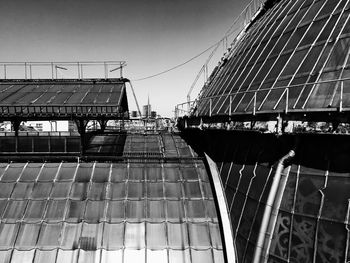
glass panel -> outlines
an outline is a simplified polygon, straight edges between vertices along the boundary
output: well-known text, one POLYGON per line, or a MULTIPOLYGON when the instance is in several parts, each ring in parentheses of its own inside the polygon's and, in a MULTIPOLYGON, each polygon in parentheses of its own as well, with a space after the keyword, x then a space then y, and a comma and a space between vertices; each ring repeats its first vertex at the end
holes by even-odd
POLYGON ((42 164, 33 163, 29 163, 26 167, 22 173, 21 178, 20 176, 20 181, 34 181, 38 176, 42 166, 42 164))
POLYGON ((203 200, 186 200, 185 202, 186 206, 187 216, 188 220, 193 221, 204 221, 206 220, 206 216, 205 212, 206 212, 203 200))
POLYGON ((48 205, 47 212, 45 216, 45 221, 62 221, 64 217, 65 210, 67 201, 65 200, 49 200, 48 205))
POLYGON ((202 198, 199 182, 185 182, 183 183, 184 187, 185 193, 186 198, 202 198))
POLYGON ((125 216, 125 208, 124 201, 109 201, 108 209, 107 214, 107 220, 110 222, 120 222, 124 220, 125 216))
POLYGON ((20 182, 15 185, 13 192, 11 196, 11 198, 16 199, 26 199, 30 196, 34 183, 22 183, 20 182))
POLYGON ((214 263, 213 259, 212 250, 199 250, 191 249, 191 253, 192 263, 214 263))
POLYGON ((290 262, 312 262, 313 256, 314 244, 314 239, 309 237, 314 237, 315 233, 316 225, 316 221, 309 218, 295 215, 294 218, 293 223, 292 242, 290 248, 291 249, 290 254, 290 262))
POLYGON ((16 164, 11 164, 5 172, 1 179, 2 182, 16 182, 18 179, 22 171, 24 166, 25 166, 25 163, 18 163, 16 164))
POLYGON ((162 168, 160 167, 156 167, 150 166, 152 167, 145 167, 145 171, 147 180, 154 181, 162 180, 162 168))
POLYGON ((220 229, 219 224, 217 224, 209 223, 209 225, 211 241, 212 246, 217 249, 223 249, 221 236, 220 231, 220 229))
POLYGON ((92 175, 93 163, 81 163, 78 168, 77 173, 75 179, 76 182, 89 182, 91 178, 92 175))
POLYGON ((190 254, 188 249, 184 250, 174 250, 170 249, 169 252, 169 263, 191 263, 190 254))
POLYGON ((128 182, 128 198, 131 199, 139 199, 144 197, 144 190, 145 192, 144 186, 144 182, 128 182))
POLYGON ((83 229, 82 234, 79 240, 79 247, 84 250, 95 250, 99 248, 101 248, 102 240, 103 228, 103 224, 90 224, 84 223, 83 225, 83 229))
POLYGON ((63 227, 62 223, 54 224, 49 224, 43 223, 38 242, 38 247, 43 249, 54 248, 58 248, 60 244, 61 240, 61 232, 63 227))
POLYGON ((101 261, 101 263, 108 263, 123 262, 123 250, 109 251, 102 250, 101 261))
POLYGON ((167 251, 165 250, 147 250, 147 262, 167 262, 167 251))
POLYGON ((80 222, 82 219, 84 214, 85 208, 85 201, 75 201, 71 200, 70 202, 69 200, 69 207, 68 211, 66 215, 66 220, 70 222, 80 222))
POLYGON ((145 180, 143 170, 143 165, 130 164, 129 173, 129 180, 137 181, 144 180, 145 180))
POLYGON ((33 189, 32 193, 31 198, 36 199, 46 199, 48 198, 52 187, 52 183, 36 183, 33 188, 33 189))
POLYGON ((311 215, 318 215, 321 199, 321 195, 319 189, 323 188, 325 177, 307 175, 303 175, 302 170, 300 170, 300 177, 296 196, 295 207, 295 211, 298 213, 303 213, 311 215))
POLYGON ((164 221, 165 219, 165 214, 164 201, 162 200, 157 201, 151 200, 147 200, 147 220, 150 221, 164 221))
POLYGON ((91 186, 88 196, 88 199, 95 200, 103 200, 105 199, 106 191, 106 184, 104 183, 92 183, 91 186))
POLYGON ((0 182, 0 198, 7 198, 5 199, 9 198, 12 192, 13 188, 15 184, 16 183, 6 183, 0 182))
POLYGON ((38 181, 53 181, 53 180, 56 176, 59 166, 59 164, 53 163, 45 163, 43 168, 40 174, 38 181))
POLYGON ((103 242, 103 247, 108 250, 120 249, 123 248, 124 240, 124 223, 117 224, 113 224, 105 223, 104 227, 103 242))
POLYGON ((111 181, 112 182, 119 182, 125 180, 125 179, 127 176, 127 167, 123 164, 113 164, 112 168, 111 181))
POLYGON ((85 220, 88 222, 99 222, 103 220, 104 218, 105 201, 87 201, 87 203, 85 215, 85 220))
POLYGON ((167 229, 168 243, 170 248, 173 249, 184 249, 188 247, 189 246, 188 237, 187 227, 186 223, 181 224, 169 223, 167 225, 167 229))
POLYGON ((198 175, 196 170, 195 167, 190 166, 186 167, 185 165, 185 167, 181 166, 181 170, 183 179, 186 180, 198 180, 198 175))
POLYGON ((101 183, 108 182, 109 175, 110 173, 110 168, 112 166, 108 163, 96 163, 92 180, 93 182, 97 182, 101 183))
POLYGON ((100 262, 100 255, 101 255, 100 251, 88 250, 89 251, 81 250, 80 251, 79 256, 78 263, 91 263, 100 262))
POLYGON ((196 224, 190 223, 188 224, 189 230, 189 234, 191 247, 197 249, 205 249, 210 247, 209 229, 207 224, 196 224))
POLYGON ((47 251, 42 251, 38 249, 37 249, 35 253, 35 258, 34 263, 55 263, 56 261, 57 254, 57 250, 47 251))
POLYGON ((163 198, 163 183, 161 182, 154 182, 152 183, 147 183, 147 194, 148 198, 163 198))
POLYGON ((143 200, 135 201, 128 200, 126 203, 126 216, 127 220, 134 221, 140 221, 145 219, 145 213, 144 202, 143 200))
POLYGON ((56 263, 62 263, 73 262, 77 262, 79 250, 70 251, 62 250, 59 249, 58 251, 56 263))
POLYGON ((14 250, 12 256, 11 262, 14 263, 32 263, 33 261, 34 254, 35 250, 33 249, 34 250, 26 251, 22 251, 14 250))
POLYGON ((19 225, 17 224, 9 224, 1 223, 0 226, 0 248, 3 249, 10 249, 14 244, 15 240, 17 236, 18 228, 19 230, 19 225))
POLYGON ((39 224, 21 224, 20 230, 17 238, 15 247, 19 249, 33 249, 36 245, 41 225, 39 224))
POLYGON ((125 249, 124 252, 124 261, 125 263, 130 262, 145 263, 145 249, 136 250, 134 249, 125 249))
POLYGON ((345 228, 343 223, 337 223, 321 220, 319 225, 318 232, 318 241, 316 249, 317 249, 316 262, 346 262, 344 255, 345 255, 346 247, 348 241, 347 236, 347 232, 345 228))
POLYGON ((62 163, 61 168, 60 166, 59 172, 57 176, 57 180, 59 181, 68 180, 72 180, 75 174, 76 169, 77 165, 76 163, 62 163))
POLYGON ((8 203, 8 204, 4 213, 3 220, 5 220, 7 222, 14 222, 17 220, 18 220, 22 219, 27 202, 28 201, 16 201, 10 200, 8 203))
POLYGON ((180 222, 184 220, 185 215, 184 210, 184 205, 183 201, 167 201, 166 204, 167 217, 168 221, 173 222, 180 222))
POLYGON ((111 183, 109 187, 110 198, 114 200, 123 199, 125 199, 126 195, 126 184, 124 183, 111 183))
POLYGON ((125 226, 125 247, 128 248, 141 249, 145 247, 145 223, 126 223, 125 226))
POLYGON ((64 228, 62 234, 61 248, 66 249, 68 249, 72 250, 77 248, 78 246, 79 239, 81 234, 82 225, 81 223, 77 224, 76 223, 72 224, 68 223, 64 223, 64 228))
POLYGON ((147 248, 152 249, 165 249, 167 245, 166 237, 167 239, 166 232, 165 223, 146 223, 146 230, 147 236, 146 234, 147 241, 146 239, 147 244, 147 248))
POLYGON ((166 181, 165 186, 165 197, 168 199, 178 199, 182 198, 182 184, 180 183, 167 183, 166 181))
POLYGON ((343 174, 342 173, 343 177, 335 177, 337 174, 330 172, 328 179, 327 186, 325 190, 323 190, 324 196, 324 201, 322 215, 323 218, 327 218, 331 220, 336 220, 339 222, 343 222, 347 215, 347 204, 350 197, 350 182, 348 174, 343 174))
POLYGON ((178 165, 168 164, 164 164, 164 177, 166 181, 176 181, 180 180, 180 168, 179 170, 178 165))
POLYGON ((72 186, 72 189, 70 193, 70 198, 80 200, 84 200, 87 198, 87 194, 89 183, 87 182, 83 182, 77 183, 79 182, 74 182, 72 186))
POLYGON ((26 222, 30 222, 34 223, 36 222, 40 222, 42 218, 45 211, 46 205, 46 201, 44 200, 38 201, 34 200, 30 200, 26 209, 26 211, 24 217, 24 221, 26 222))
POLYGON ((67 198, 71 188, 72 183, 70 182, 55 182, 53 186, 53 188, 51 194, 51 198, 67 198))

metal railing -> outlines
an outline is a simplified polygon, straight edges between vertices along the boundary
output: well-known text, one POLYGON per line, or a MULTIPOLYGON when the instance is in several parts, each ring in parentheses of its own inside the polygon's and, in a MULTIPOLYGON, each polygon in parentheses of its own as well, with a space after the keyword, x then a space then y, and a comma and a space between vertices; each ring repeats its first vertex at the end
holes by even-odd
POLYGON ((75 61, 77 62, 0 62, 0 79, 76 79, 99 78, 123 78, 123 69, 126 65, 126 61, 89 61, 81 62, 75 61))
POLYGON ((322 84, 336 83, 334 87, 332 97, 330 100, 331 103, 338 94, 339 98, 339 105, 336 107, 331 107, 332 103, 328 106, 317 108, 319 110, 329 111, 335 108, 341 113, 345 108, 343 104, 344 98, 344 81, 350 81, 350 78, 343 78, 339 79, 314 82, 285 86, 275 87, 267 89, 251 90, 223 94, 200 98, 202 99, 181 103, 175 106, 175 118, 193 115, 197 116, 202 109, 200 108, 208 107, 208 118, 215 114, 213 105, 213 101, 223 97, 226 99, 222 102, 229 100, 227 105, 228 109, 225 110, 225 115, 222 111, 220 114, 229 116, 236 114, 250 114, 257 115, 264 105, 264 103, 271 92, 280 90, 281 94, 273 107, 272 107, 266 111, 274 112, 283 101, 285 104, 283 111, 287 113, 294 110, 302 111, 307 109, 306 104, 310 101, 311 95, 317 85, 320 89, 325 88, 329 88, 328 86, 322 87, 322 84), (235 98, 241 94, 253 94, 243 110, 237 111, 242 99, 236 105, 232 105, 235 98), (300 101, 300 97, 306 86, 312 86, 312 88, 308 93, 307 98, 302 102, 302 106, 297 108, 296 106, 300 101), (298 95, 292 98, 297 100, 290 106, 291 97, 290 93, 293 88, 302 88, 298 95), (262 100, 257 101, 258 93, 266 93, 262 100))
POLYGON ((261 9, 265 1, 266 0, 252 0, 243 10, 234 21, 230 28, 226 31, 225 35, 217 44, 212 51, 196 76, 188 92, 187 97, 187 102, 191 102, 191 93, 196 87, 199 80, 202 79, 202 74, 204 79, 204 86, 208 82, 210 74, 209 73, 216 67, 214 66, 220 67, 221 61, 228 57, 233 51, 238 38, 242 35, 248 24, 254 19, 261 9), (223 46, 224 52, 218 54, 218 50, 221 45, 223 46), (230 49, 228 49, 228 43, 232 43, 230 49), (214 64, 210 65, 211 61, 214 64), (219 63, 216 62, 219 60, 219 63))

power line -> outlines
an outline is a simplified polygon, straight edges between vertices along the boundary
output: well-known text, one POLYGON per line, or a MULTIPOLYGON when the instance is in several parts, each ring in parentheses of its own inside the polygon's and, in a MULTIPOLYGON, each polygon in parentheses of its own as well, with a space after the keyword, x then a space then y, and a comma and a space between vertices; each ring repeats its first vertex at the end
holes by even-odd
POLYGON ((220 40, 206 49, 200 53, 194 56, 182 63, 170 68, 160 72, 153 75, 152 75, 145 77, 137 79, 131 80, 134 81, 139 81, 149 79, 166 73, 176 69, 185 65, 199 57, 210 50, 218 45, 222 40, 220 40))
MULTIPOLYGON (((194 60, 199 57, 213 48, 217 49, 220 44, 224 41, 226 40, 227 42, 227 38, 235 33, 237 29, 232 31, 232 30, 236 24, 240 22, 240 20, 245 13, 256 1, 261 4, 261 0, 251 0, 249 3, 243 10, 236 18, 229 28, 225 33, 224 37, 222 38, 214 44, 209 47, 200 53, 192 57, 186 61, 182 63, 165 70, 150 76, 145 77, 137 79, 132 80, 135 81, 140 81, 152 78, 159 76, 183 66, 194 60)), ((211 54, 210 56, 210 57, 214 54, 211 54)))

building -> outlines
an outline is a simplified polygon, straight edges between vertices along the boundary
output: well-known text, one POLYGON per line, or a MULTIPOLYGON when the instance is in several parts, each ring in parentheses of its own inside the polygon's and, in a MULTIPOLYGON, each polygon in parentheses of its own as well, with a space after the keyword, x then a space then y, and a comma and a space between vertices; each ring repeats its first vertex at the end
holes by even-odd
POLYGON ((80 79, 60 80, 54 79, 0 80, 0 94, 6 93, 5 99, 0 98, 0 121, 10 121, 16 131, 0 133, 0 262, 40 262, 44 263, 89 262, 103 263, 116 262, 199 262, 218 263, 225 262, 228 248, 233 252, 233 243, 225 241, 225 225, 221 218, 228 218, 219 207, 218 193, 213 183, 215 177, 208 168, 206 159, 196 154, 193 150, 179 135, 166 131, 125 129, 129 116, 129 111, 125 84, 129 81, 125 78, 113 79, 80 79), (75 122, 78 132, 20 132, 19 127, 22 121, 59 120, 75 122), (107 123, 110 119, 118 125, 118 129, 108 131, 107 123), (89 130, 88 123, 98 122, 97 129, 89 130), (29 91, 35 89, 35 93, 29 91))
POLYGON ((349 42, 350 20, 350 5, 348 1, 269 0, 264 2, 235 41, 202 90, 190 112, 178 121, 182 136, 199 153, 206 154, 215 161, 224 188, 233 234, 233 240, 237 253, 237 262, 346 262, 350 260, 349 247, 350 238, 349 225, 350 206, 349 161, 349 151, 350 143, 348 135, 336 134, 340 126, 347 127, 349 122, 349 107, 348 80, 350 47, 349 42), (255 124, 259 122, 274 122, 277 132, 267 133, 259 131, 255 124), (287 124, 296 121, 302 122, 305 129, 285 129, 287 124), (328 123, 328 130, 315 130, 317 122, 328 123), (244 127, 243 123, 250 123, 249 127, 244 127))

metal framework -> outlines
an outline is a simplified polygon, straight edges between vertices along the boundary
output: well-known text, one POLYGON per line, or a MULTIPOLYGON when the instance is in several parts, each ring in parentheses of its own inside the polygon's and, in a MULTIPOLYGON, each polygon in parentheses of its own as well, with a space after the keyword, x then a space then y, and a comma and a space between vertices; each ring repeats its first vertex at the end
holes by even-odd
POLYGON ((0 68, 4 69, 0 72, 0 78, 5 79, 39 79, 37 78, 46 79, 65 79, 69 78, 73 79, 96 78, 103 78, 107 79, 111 77, 123 77, 123 68, 127 65, 125 61, 81 61, 67 62, 0 62, 0 68), (114 74, 119 72, 119 76, 114 74), (67 75, 65 77, 64 71, 67 75))
MULTIPOLYGON (((199 117, 209 121, 219 119, 233 119, 253 120, 258 118, 269 120, 279 114, 284 114, 287 119, 302 119, 304 113, 308 115, 310 119, 316 118, 317 120, 327 117, 328 113, 338 112, 341 120, 350 121, 348 116, 344 117, 350 106, 347 89, 350 72, 349 48, 350 34, 350 4, 349 0, 335 1, 306 1, 302 0, 294 1, 284 0, 274 5, 249 26, 247 30, 227 57, 227 61, 220 66, 213 77, 203 88, 201 94, 192 106, 192 111, 184 113, 195 119, 199 117)), ((177 112, 184 110, 188 102, 177 106, 177 112)))

